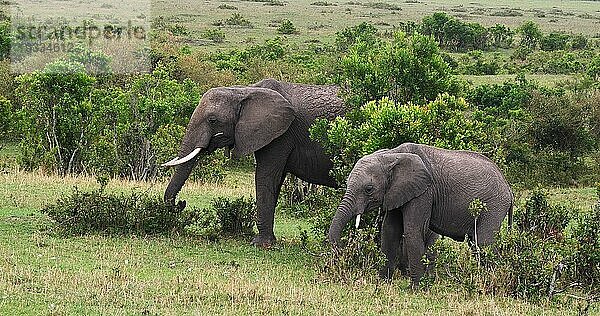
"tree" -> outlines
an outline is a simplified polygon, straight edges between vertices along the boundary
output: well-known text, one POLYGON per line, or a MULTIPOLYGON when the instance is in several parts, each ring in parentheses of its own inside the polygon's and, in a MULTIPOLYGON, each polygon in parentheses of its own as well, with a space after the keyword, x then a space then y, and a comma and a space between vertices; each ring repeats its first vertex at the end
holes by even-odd
POLYGON ((538 46, 543 36, 543 34, 536 23, 532 21, 526 21, 517 29, 517 33, 521 36, 520 46, 530 49, 536 49, 538 46))
POLYGON ((436 98, 438 94, 448 91, 455 92, 457 88, 456 82, 451 75, 449 67, 441 56, 438 46, 432 37, 416 34, 411 37, 401 32, 394 34, 394 39, 390 42, 358 42, 350 48, 348 54, 342 58, 341 66, 342 70, 338 84, 344 88, 343 93, 348 104, 355 108, 360 106, 371 100, 378 100, 385 96, 400 102, 409 102, 422 103, 436 98))
POLYGON ((514 33, 511 29, 504 25, 496 24, 488 29, 490 36, 490 46, 498 48, 508 48, 512 45, 514 33))

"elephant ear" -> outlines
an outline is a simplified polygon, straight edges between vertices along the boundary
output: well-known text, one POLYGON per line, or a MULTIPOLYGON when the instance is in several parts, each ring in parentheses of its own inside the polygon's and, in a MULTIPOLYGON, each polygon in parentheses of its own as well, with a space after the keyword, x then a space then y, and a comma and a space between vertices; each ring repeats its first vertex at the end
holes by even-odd
POLYGON ((384 171, 387 171, 388 177, 388 181, 386 191, 384 197, 383 206, 385 210, 389 210, 398 208, 405 204, 409 201, 423 194, 432 184, 432 175, 425 165, 423 161, 418 155, 406 153, 391 153, 389 154, 382 154, 379 158, 383 166, 384 171))
POLYGON ((279 93, 271 89, 251 87, 246 89, 241 104, 238 120, 235 129, 235 144, 233 150, 233 155, 237 158, 252 153, 265 146, 284 133, 288 129, 295 117, 296 112, 292 105, 279 93))

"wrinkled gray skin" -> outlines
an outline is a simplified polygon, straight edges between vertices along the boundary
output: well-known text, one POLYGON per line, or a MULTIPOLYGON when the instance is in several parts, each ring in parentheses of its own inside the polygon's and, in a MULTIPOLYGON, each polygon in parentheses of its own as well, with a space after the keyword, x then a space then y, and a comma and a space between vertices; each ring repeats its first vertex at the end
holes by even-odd
POLYGON ((436 233, 462 242, 467 234, 470 241, 475 239, 474 218, 467 209, 473 200, 478 199, 487 204, 487 210, 477 218, 477 238, 478 246, 484 246, 491 243, 505 216, 509 212, 509 225, 512 220, 513 195, 507 182, 496 165, 484 156, 475 152, 446 150, 424 145, 406 143, 390 150, 381 150, 360 159, 354 167, 347 181, 347 189, 330 226, 328 238, 335 245, 339 243, 341 232, 345 225, 358 214, 381 207, 386 212, 382 228, 381 248, 388 261, 380 273, 383 278, 390 278, 398 261, 403 259, 400 253, 403 246, 407 262, 409 275, 413 286, 417 286, 426 269, 421 260, 428 246, 434 242, 437 237, 436 233))
MULTIPOLYGON (((338 88, 334 86, 319 86, 294 84, 277 81, 273 79, 265 79, 251 86, 245 87, 222 87, 211 89, 203 95, 188 124, 178 157, 185 157, 197 148, 201 148, 200 153, 190 160, 178 166, 165 191, 164 200, 174 204, 177 195, 201 155, 225 147, 232 150, 234 158, 254 153, 256 164, 255 182, 256 190, 258 235, 251 242, 257 246, 268 247, 276 240, 273 231, 274 212, 281 186, 286 174, 291 173, 308 182, 333 187, 337 186, 336 181, 328 174, 333 164, 324 152, 323 148, 309 138, 309 128, 316 118, 332 119, 344 112, 343 101, 337 97, 338 88)), ((179 201, 179 207, 185 207, 185 201, 179 201)))

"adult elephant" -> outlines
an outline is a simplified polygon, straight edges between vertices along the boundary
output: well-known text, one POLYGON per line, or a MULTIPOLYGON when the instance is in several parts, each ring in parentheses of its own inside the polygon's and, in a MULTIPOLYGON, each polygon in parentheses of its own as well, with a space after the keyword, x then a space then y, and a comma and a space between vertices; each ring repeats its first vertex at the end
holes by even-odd
POLYGON ((490 244, 499 230, 504 217, 509 213, 509 225, 512 221, 513 195, 507 182, 496 165, 483 155, 468 151, 447 150, 413 143, 406 143, 390 150, 381 150, 363 157, 356 163, 347 180, 347 189, 330 226, 328 238, 334 245, 339 243, 341 232, 345 225, 356 215, 358 224, 361 213, 380 207, 386 212, 382 228, 381 248, 387 259, 386 264, 381 273, 383 277, 391 276, 399 256, 399 248, 402 241, 408 265, 408 271, 413 285, 417 286, 425 270, 422 259, 428 245, 437 239, 436 233, 462 242, 466 234, 472 242, 476 236, 479 247, 490 244), (486 204, 486 209, 477 217, 477 227, 475 227, 475 218, 469 210, 470 204, 477 199, 486 204))
MULTIPOLYGON (((337 186, 336 181, 328 174, 333 165, 320 145, 309 138, 309 128, 316 118, 332 119, 344 113, 343 101, 337 96, 338 88, 334 86, 303 85, 282 82, 272 79, 265 79, 251 86, 220 87, 211 89, 203 95, 189 122, 177 157, 162 166, 178 166, 165 191, 164 198, 166 202, 175 203, 175 199, 202 153, 210 153, 219 148, 232 149, 233 157, 239 157, 253 153, 256 161, 255 182, 256 190, 258 235, 251 241, 256 246, 269 247, 276 240, 273 232, 274 212, 282 183, 287 173, 291 173, 308 182, 333 187, 337 186)), ((180 207, 185 207, 185 201, 179 201, 180 207)))

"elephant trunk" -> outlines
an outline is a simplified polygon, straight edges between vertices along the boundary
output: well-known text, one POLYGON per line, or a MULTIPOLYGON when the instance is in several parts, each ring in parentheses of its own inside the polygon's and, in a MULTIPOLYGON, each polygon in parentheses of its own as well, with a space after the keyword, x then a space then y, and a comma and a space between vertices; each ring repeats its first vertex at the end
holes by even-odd
POLYGON ((196 139, 197 131, 192 126, 191 122, 184 137, 180 151, 179 156, 163 165, 167 167, 176 166, 176 170, 167 187, 164 194, 164 201, 174 205, 177 195, 190 175, 192 170, 197 162, 201 152, 205 152, 211 138, 209 132, 201 133, 199 134, 204 136, 196 139))
POLYGON ((183 185, 190 175, 192 170, 196 163, 198 159, 192 159, 192 160, 178 166, 167 187, 164 194, 164 201, 174 205, 175 199, 177 195, 180 191, 183 185))
POLYGON ((355 212, 352 211, 355 206, 355 202, 351 194, 346 193, 343 198, 332 221, 331 225, 329 229, 328 238, 330 242, 334 245, 338 244, 340 240, 342 231, 348 222, 355 216, 355 212))

